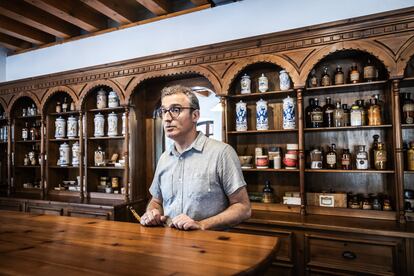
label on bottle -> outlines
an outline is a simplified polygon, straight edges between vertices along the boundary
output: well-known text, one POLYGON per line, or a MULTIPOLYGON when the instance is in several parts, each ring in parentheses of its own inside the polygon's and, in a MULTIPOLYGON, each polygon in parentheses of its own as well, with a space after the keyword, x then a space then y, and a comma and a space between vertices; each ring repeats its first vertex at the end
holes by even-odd
POLYGON ((344 84, 344 74, 342 73, 337 73, 335 76, 335 84, 338 85, 340 84, 344 84))
POLYGON ((357 83, 359 80, 359 72, 357 71, 352 71, 350 75, 350 81, 354 83, 357 83))
POLYGON ((321 111, 312 111, 311 114, 311 122, 316 123, 323 123, 323 112, 321 111))
POLYGON ((343 166, 349 166, 350 164, 350 160, 349 156, 345 155, 342 157, 341 164, 343 166))
POLYGON ((364 71, 363 75, 364 73, 364 79, 368 80, 372 80, 375 79, 376 75, 376 71, 374 66, 370 65, 371 66, 365 66, 363 70, 364 71))
POLYGON ((322 86, 327 86, 331 85, 330 78, 328 75, 324 75, 322 78, 321 82, 322 86))
POLYGON ((27 129, 23 129, 22 132, 22 139, 24 140, 28 139, 28 133, 27 129))
POLYGON ((328 153, 326 157, 326 161, 328 165, 335 165, 336 163, 336 155, 332 153, 328 153))

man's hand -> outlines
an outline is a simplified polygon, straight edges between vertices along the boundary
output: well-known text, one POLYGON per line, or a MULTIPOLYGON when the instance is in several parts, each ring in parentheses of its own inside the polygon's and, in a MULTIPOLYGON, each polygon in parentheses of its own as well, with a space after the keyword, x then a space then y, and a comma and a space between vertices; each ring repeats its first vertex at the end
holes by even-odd
POLYGON ((203 225, 199 222, 195 221, 186 215, 184 214, 180 214, 172 219, 172 227, 174 227, 181 230, 204 230, 204 229, 203 225))
POLYGON ((166 217, 162 215, 158 209, 153 209, 148 211, 141 216, 141 222, 140 220, 141 225, 148 226, 153 226, 164 225, 162 224, 166 221, 166 217))

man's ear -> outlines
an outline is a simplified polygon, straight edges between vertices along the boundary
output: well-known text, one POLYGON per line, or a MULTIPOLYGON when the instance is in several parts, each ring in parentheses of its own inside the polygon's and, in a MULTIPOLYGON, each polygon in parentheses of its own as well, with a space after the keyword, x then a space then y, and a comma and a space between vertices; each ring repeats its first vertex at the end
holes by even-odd
POLYGON ((200 110, 194 110, 192 114, 193 120, 193 122, 197 122, 199 120, 200 116, 200 110))

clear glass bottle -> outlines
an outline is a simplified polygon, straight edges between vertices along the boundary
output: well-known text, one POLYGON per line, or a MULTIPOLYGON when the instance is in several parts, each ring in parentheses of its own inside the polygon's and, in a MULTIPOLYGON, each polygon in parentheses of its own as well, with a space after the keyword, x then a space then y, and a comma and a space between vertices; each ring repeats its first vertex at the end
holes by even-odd
POLYGON ((311 114, 315 104, 315 100, 314 98, 310 98, 309 100, 309 104, 305 109, 305 120, 306 126, 307 128, 311 128, 312 126, 311 114))
POLYGON ((367 125, 367 110, 364 103, 364 100, 360 99, 361 100, 357 100, 357 103, 360 109, 361 115, 361 125, 363 126, 367 125))
POLYGON ((350 110, 348 109, 348 105, 346 104, 342 104, 342 108, 344 113, 343 116, 343 126, 349 126, 350 124, 350 110))
POLYGON ((407 170, 412 171, 414 171, 414 142, 413 140, 410 144, 410 147, 407 151, 407 170))
POLYGON ((313 169, 322 169, 323 165, 323 158, 322 151, 318 148, 314 148, 310 153, 310 158, 311 164, 310 168, 313 169))
POLYGON ((387 166, 387 153, 384 146, 384 143, 378 143, 377 147, 374 151, 374 166, 376 170, 385 170, 387 166))
POLYGON ((411 94, 409 93, 404 93, 404 95, 402 107, 402 123, 405 124, 413 124, 414 122, 414 101, 411 99, 410 98, 411 94))
POLYGON ((315 103, 312 109, 311 114, 311 127, 314 128, 318 128, 323 127, 323 113, 322 109, 319 105, 319 101, 316 97, 314 100, 315 103))
POLYGON ((337 127, 343 127, 344 125, 344 111, 341 106, 341 102, 337 101, 339 102, 336 102, 336 107, 334 111, 333 116, 334 126, 337 127))
POLYGON ((36 125, 34 122, 32 126, 30 129, 30 140, 36 140, 38 136, 37 131, 36 125))
POLYGON ((309 81, 309 86, 312 87, 317 87, 318 85, 318 80, 316 76, 316 72, 314 68, 311 72, 311 75, 309 81))
POLYGON ((369 167, 368 162, 369 164, 368 158, 368 154, 365 149, 365 145, 358 145, 358 149, 356 155, 356 169, 361 170, 367 170, 369 167))
POLYGON ((341 159, 341 169, 346 170, 350 170, 352 169, 351 160, 351 155, 349 149, 343 149, 341 159))
POLYGON ((264 203, 273 203, 274 201, 273 189, 270 184, 270 181, 268 180, 266 180, 265 183, 263 190, 263 194, 262 201, 264 203))
POLYGON ((98 147, 94 154, 94 160, 95 166, 105 166, 105 153, 102 149, 101 146, 98 146, 98 147))
POLYGON ((328 151, 326 155, 326 164, 328 169, 336 169, 337 167, 337 160, 336 145, 334 144, 332 144, 328 151))
POLYGON ((324 126, 327 127, 333 127, 334 125, 334 120, 333 116, 335 108, 335 106, 331 103, 331 99, 330 97, 326 97, 326 101, 325 104, 322 109, 323 111, 323 118, 324 126))
POLYGON ((27 139, 28 141, 29 135, 28 123, 26 122, 24 127, 22 129, 22 140, 26 141, 27 139))
POLYGON ((342 70, 342 67, 339 65, 337 65, 337 66, 334 78, 335 85, 339 85, 344 84, 344 74, 342 70))
POLYGON ((373 103, 369 106, 368 111, 368 125, 372 126, 381 125, 382 123, 382 109, 380 103, 379 105, 378 97, 375 97, 374 95, 373 103))
POLYGON ((356 103, 352 105, 350 113, 350 125, 353 126, 361 126, 362 124, 362 115, 360 107, 357 103, 356 103))
POLYGON ((324 69, 321 81, 321 85, 324 86, 329 86, 331 85, 331 81, 330 76, 328 73, 328 68, 326 67, 324 67, 324 69))
POLYGON ((37 109, 35 105, 36 104, 32 104, 32 114, 30 115, 35 116, 37 115, 37 109))
POLYGON ((62 110, 63 112, 67 112, 68 107, 67 98, 68 97, 64 97, 64 100, 62 106, 62 110))
POLYGON ((356 63, 353 63, 351 67, 349 75, 350 75, 349 78, 351 83, 359 83, 360 79, 360 75, 358 70, 357 67, 356 63))

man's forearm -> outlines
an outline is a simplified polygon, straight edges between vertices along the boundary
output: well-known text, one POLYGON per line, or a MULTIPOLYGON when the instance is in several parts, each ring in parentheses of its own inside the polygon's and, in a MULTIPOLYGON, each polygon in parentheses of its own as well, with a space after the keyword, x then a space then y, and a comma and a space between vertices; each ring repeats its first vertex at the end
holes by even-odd
POLYGON ((204 230, 210 229, 225 228, 233 226, 238 224, 246 219, 250 218, 251 213, 250 206, 246 206, 245 204, 240 203, 236 203, 231 205, 224 211, 216 215, 209 218, 203 220, 199 222, 204 230))
POLYGON ((147 206, 146 211, 150 211, 154 209, 155 209, 159 210, 160 214, 163 214, 163 208, 161 204, 157 202, 152 199, 152 201, 151 199, 147 206))

